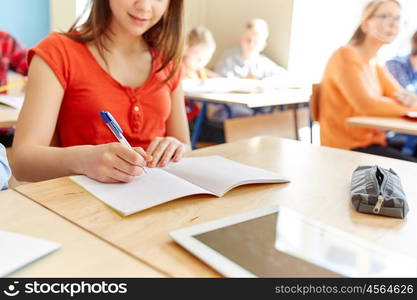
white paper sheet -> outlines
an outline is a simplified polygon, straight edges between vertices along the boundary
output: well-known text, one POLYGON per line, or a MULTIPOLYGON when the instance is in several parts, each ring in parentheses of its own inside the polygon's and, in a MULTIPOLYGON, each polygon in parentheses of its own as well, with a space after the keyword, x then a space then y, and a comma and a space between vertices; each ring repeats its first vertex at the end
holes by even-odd
POLYGON ((60 248, 62 246, 57 243, 45 240, 5 231, 0 231, 0 277, 6 276, 23 267, 60 248))

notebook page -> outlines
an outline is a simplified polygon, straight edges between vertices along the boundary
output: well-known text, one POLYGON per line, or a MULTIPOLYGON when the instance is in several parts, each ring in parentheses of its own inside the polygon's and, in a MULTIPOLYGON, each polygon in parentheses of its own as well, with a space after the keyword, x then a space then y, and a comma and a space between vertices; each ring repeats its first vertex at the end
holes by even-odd
POLYGON ((234 187, 245 184, 254 183, 275 183, 288 182, 288 179, 277 174, 266 170, 245 165, 220 156, 209 156, 205 157, 195 157, 182 159, 179 163, 172 163, 163 169, 209 191, 218 196, 221 196, 234 187))
POLYGON ((23 105, 24 99, 24 95, 0 95, 0 104, 4 104, 13 108, 17 109, 21 109, 23 105))
POLYGON ((31 237, 15 233, 3 231, 0 231, 0 277, 6 276, 23 267, 60 248, 60 244, 41 239, 31 237))
POLYGON ((209 194, 211 193, 184 180, 164 171, 159 168, 147 168, 148 173, 137 177, 131 183, 102 183, 84 176, 73 176, 71 179, 109 206, 125 215, 128 215, 160 204, 178 198, 190 195, 199 194, 209 194))

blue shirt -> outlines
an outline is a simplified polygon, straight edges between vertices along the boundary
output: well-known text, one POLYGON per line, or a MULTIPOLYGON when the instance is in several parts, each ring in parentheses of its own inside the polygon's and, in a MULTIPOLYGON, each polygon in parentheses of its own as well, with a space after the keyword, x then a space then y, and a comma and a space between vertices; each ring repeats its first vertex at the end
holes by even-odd
POLYGON ((8 162, 5 149, 3 145, 1 143, 0 146, 0 189, 7 189, 8 185, 8 181, 11 175, 11 171, 8 162))
POLYGON ((390 60, 386 63, 388 69, 391 73, 404 88, 408 91, 417 94, 417 71, 415 71, 410 61, 410 56, 403 56, 401 57, 396 57, 390 60))
POLYGON ((258 79, 264 79, 270 77, 283 77, 287 76, 287 71, 265 56, 261 54, 256 55, 250 59, 246 59, 242 57, 240 53, 242 49, 238 48, 230 50, 223 54, 220 60, 217 64, 215 68, 215 72, 224 77, 229 77, 246 78, 250 75, 258 79))

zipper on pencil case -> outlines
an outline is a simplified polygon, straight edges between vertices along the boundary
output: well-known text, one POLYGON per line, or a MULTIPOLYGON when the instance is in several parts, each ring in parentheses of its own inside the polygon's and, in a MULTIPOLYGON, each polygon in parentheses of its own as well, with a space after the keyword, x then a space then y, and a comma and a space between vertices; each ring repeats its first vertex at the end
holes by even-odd
POLYGON ((378 189, 378 194, 377 201, 373 209, 373 211, 375 214, 379 214, 385 200, 382 192, 384 189, 386 185, 386 183, 388 179, 387 175, 381 170, 377 167, 376 166, 376 170, 374 174, 374 178, 376 182, 376 185, 378 189), (380 182, 378 179, 377 172, 381 173, 381 174, 383 177, 381 183, 380 182))

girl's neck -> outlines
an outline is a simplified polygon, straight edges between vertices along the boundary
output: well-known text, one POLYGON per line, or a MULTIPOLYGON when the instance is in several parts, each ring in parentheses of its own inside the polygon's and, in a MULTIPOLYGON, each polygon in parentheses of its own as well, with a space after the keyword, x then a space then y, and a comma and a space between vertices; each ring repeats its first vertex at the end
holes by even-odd
POLYGON ((365 38, 365 39, 361 44, 357 45, 353 45, 354 48, 356 48, 359 54, 364 61, 368 63, 374 59, 375 59, 379 50, 384 44, 368 38, 365 38))
POLYGON ((104 43, 106 48, 111 52, 121 52, 127 54, 132 53, 145 52, 149 50, 148 46, 142 35, 133 35, 126 31, 121 28, 116 23, 112 23, 108 31, 109 38, 105 38, 104 43))

